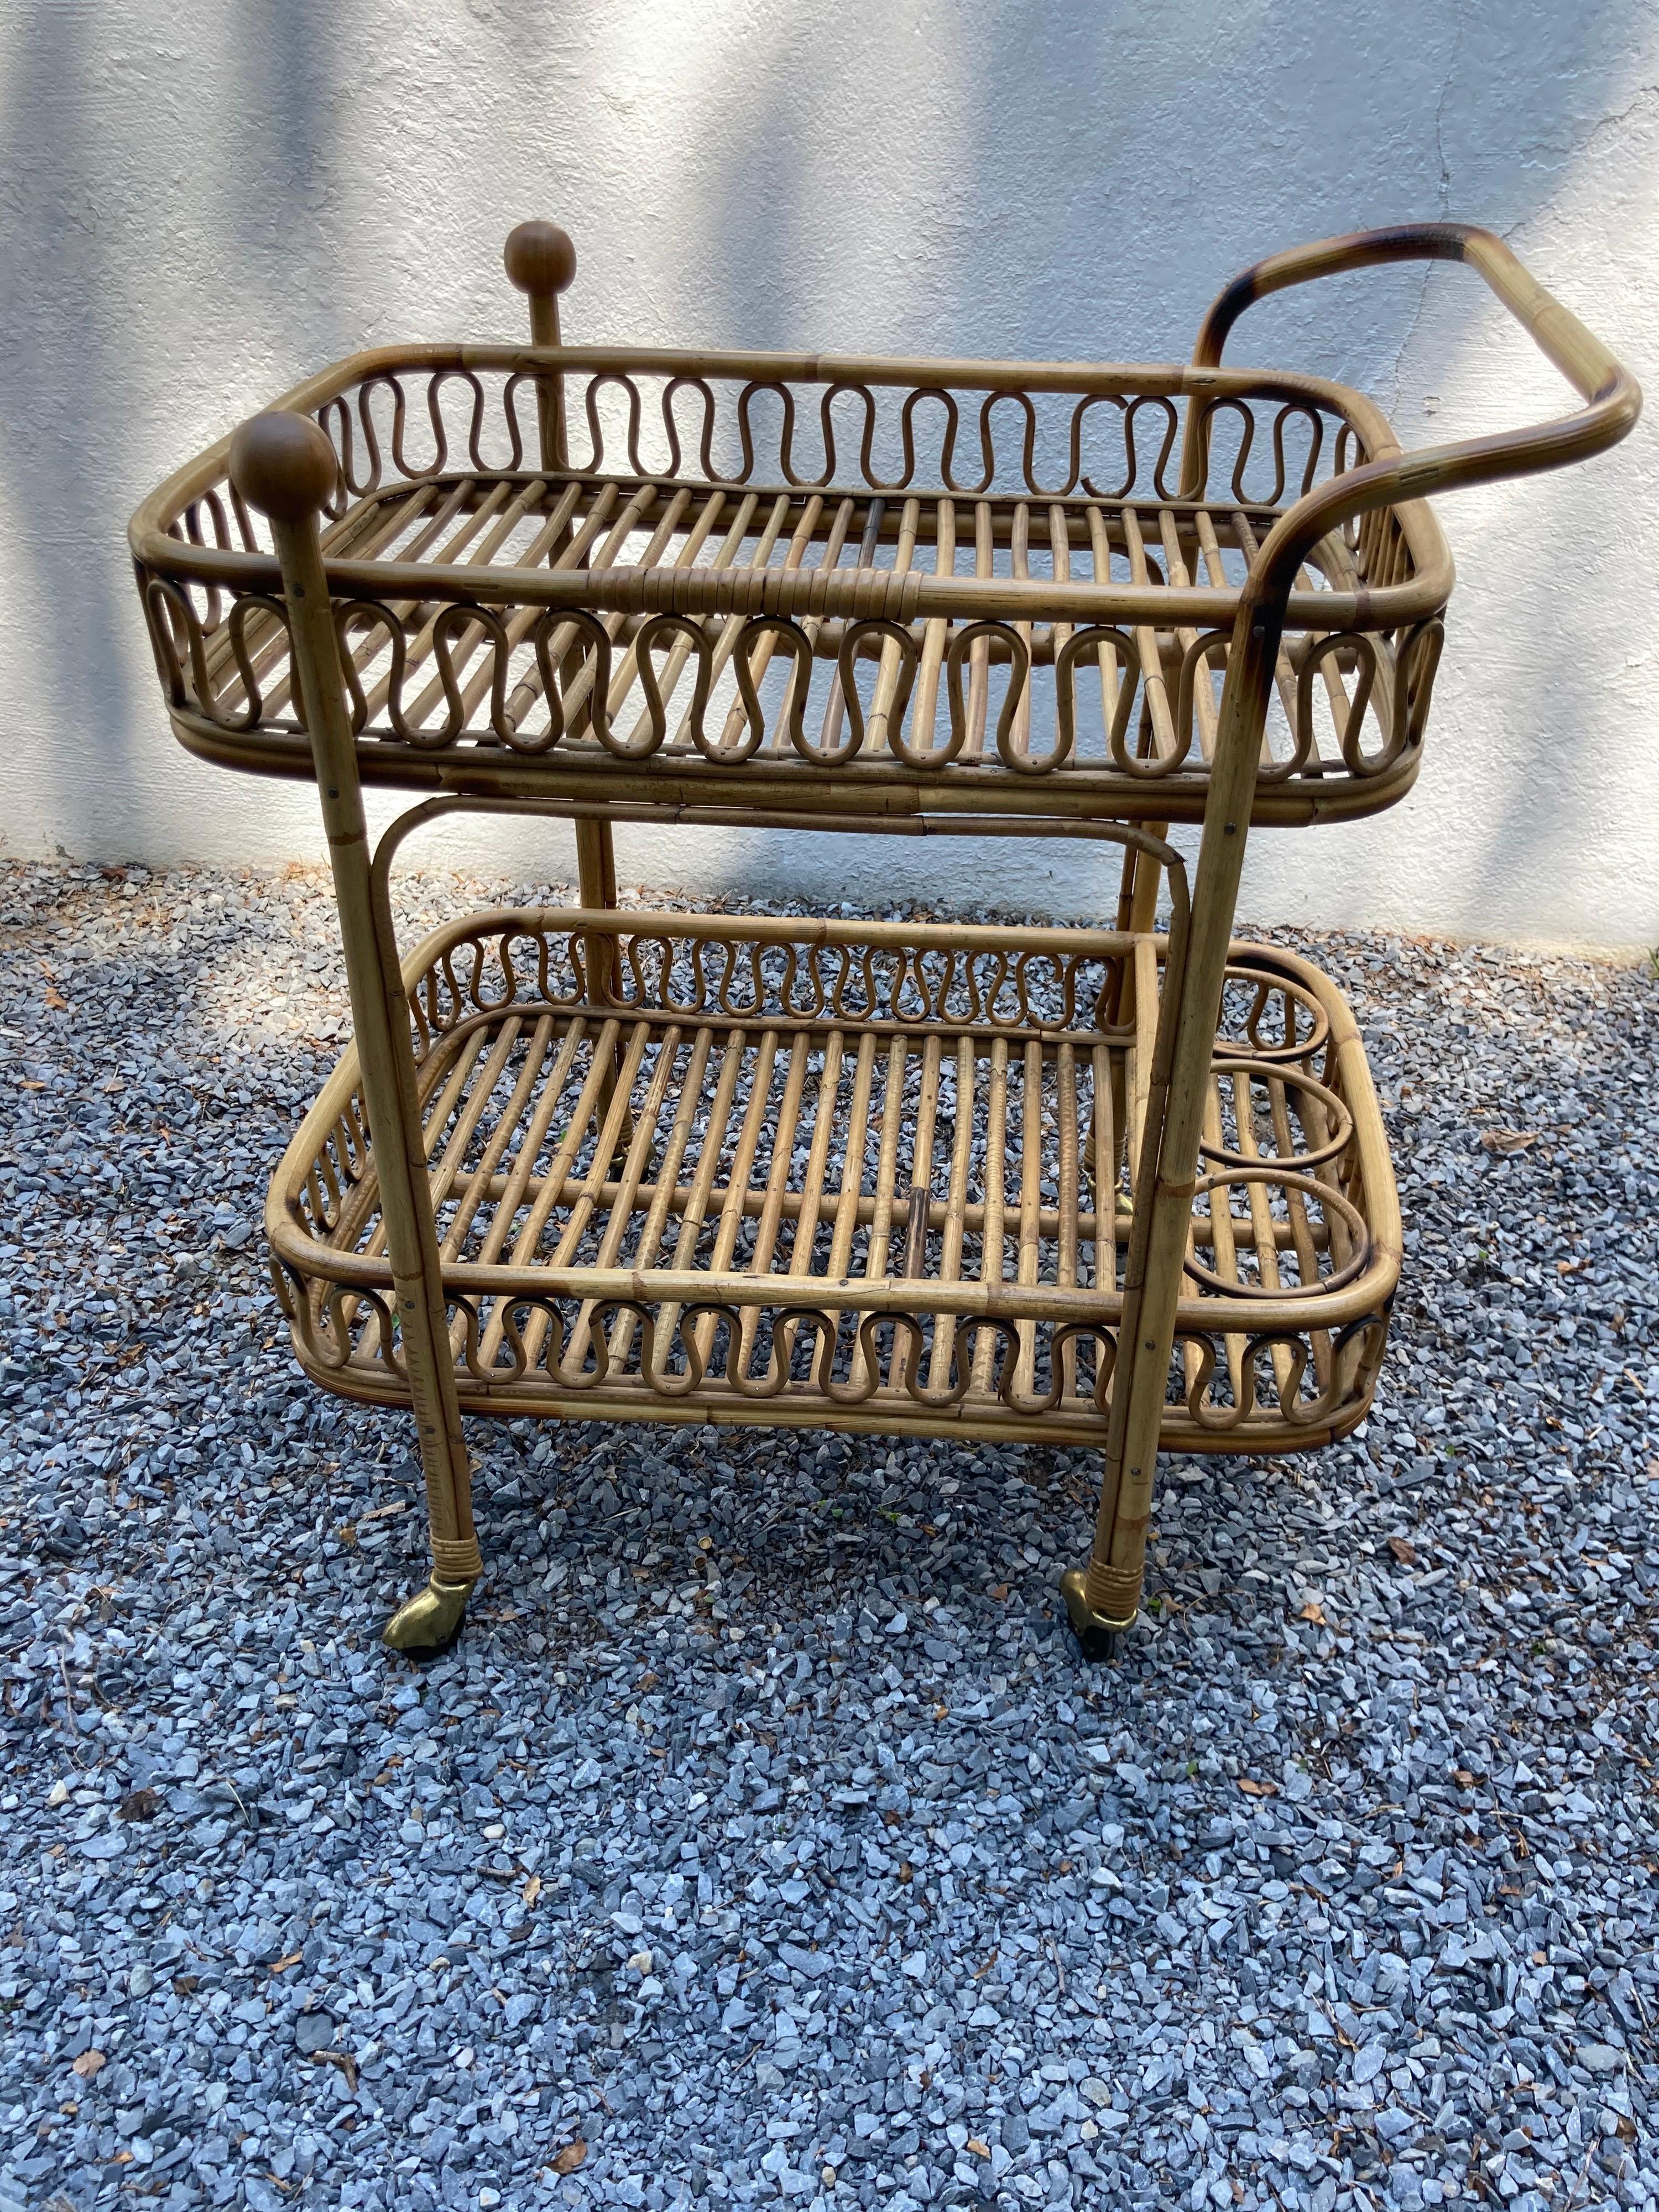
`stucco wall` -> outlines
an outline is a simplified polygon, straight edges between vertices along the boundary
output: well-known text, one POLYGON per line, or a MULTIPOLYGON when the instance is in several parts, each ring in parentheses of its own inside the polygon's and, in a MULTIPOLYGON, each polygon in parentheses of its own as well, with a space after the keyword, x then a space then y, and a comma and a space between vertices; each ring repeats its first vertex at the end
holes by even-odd
MULTIPOLYGON (((581 257, 565 321, 573 337, 1103 358, 1181 358, 1206 302, 1234 269, 1283 244, 1386 221, 1449 213, 1493 227, 1637 371, 1659 377, 1659 6, 1652 0, 1177 0, 1157 9, 1107 0, 313 0, 20 4, 0 13, 0 161, 5 182, 0 483, 0 841, 17 853, 271 864, 322 853, 312 794, 210 770, 180 754, 165 729, 123 550, 123 524, 137 497, 181 459, 305 371, 362 343, 519 333, 522 305, 500 274, 501 239, 526 213, 565 222, 581 257)), ((1618 455, 1575 472, 1445 503, 1461 576, 1425 772, 1411 800, 1373 823, 1255 839, 1243 903, 1250 916, 1631 947, 1659 940, 1658 524, 1654 432, 1645 422, 1618 455)), ((1234 358, 1338 374, 1376 394, 1410 443, 1559 410, 1565 392, 1466 270, 1370 273, 1255 309, 1234 341, 1234 358)), ((625 879, 804 889, 835 900, 882 896, 897 880, 1075 915, 1109 905, 1106 863, 1088 849, 927 848, 732 832, 655 836, 620 835, 625 879)), ((511 862, 568 866, 565 830, 514 830, 511 862)), ((476 864, 477 833, 428 851, 476 864)))

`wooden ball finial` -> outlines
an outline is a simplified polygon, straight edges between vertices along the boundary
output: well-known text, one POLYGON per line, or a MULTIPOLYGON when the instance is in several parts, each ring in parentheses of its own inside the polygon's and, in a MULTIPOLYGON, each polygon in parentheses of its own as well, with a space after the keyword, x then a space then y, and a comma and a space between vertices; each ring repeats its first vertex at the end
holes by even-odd
POLYGON ((503 257, 505 270, 511 282, 524 293, 535 295, 562 292, 570 285, 576 271, 575 247, 566 231, 546 221, 528 221, 515 227, 507 239, 503 257))
POLYGON ((249 419, 234 434, 229 452, 229 471, 234 484, 247 503, 267 516, 295 522, 321 509, 333 495, 338 477, 337 457, 326 434, 313 420, 289 411, 271 410, 249 419))

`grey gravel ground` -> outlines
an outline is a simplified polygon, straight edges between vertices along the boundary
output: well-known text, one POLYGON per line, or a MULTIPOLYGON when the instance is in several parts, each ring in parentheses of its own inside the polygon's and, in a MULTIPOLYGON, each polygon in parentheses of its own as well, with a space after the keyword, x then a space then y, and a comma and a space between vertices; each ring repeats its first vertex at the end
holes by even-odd
MULTIPOLYGON (((1654 1619, 1657 983, 1637 970, 1352 935, 1310 945, 1356 997, 1398 1145, 1410 1251, 1378 1411, 1360 1438, 1304 1462, 1175 1462, 1161 1484, 1151 1618, 1114 1669, 1085 1668, 1054 1614, 1057 1567, 1083 1554, 1094 1468, 1088 1455, 590 1427, 477 1432, 488 1582, 455 1651, 421 1671, 378 1646, 378 1624, 422 1576, 418 1496, 404 1422, 343 1409, 303 1386, 280 1340, 255 1225, 270 1162, 344 1032, 325 884, 14 866, 0 881, 0 2204, 476 2206, 770 2203, 1314 2208, 1505 2201, 1517 2212, 1650 2201, 1657 2191, 1654 1619)), ((405 896, 411 921, 471 894, 431 878, 405 896)))

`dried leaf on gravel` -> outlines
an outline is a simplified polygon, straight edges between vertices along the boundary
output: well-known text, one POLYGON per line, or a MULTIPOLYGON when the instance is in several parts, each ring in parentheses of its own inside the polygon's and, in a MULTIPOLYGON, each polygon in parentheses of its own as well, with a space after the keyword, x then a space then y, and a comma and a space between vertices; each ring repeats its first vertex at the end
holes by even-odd
POLYGON ((102 2069, 106 2062, 106 2054, 97 2048, 88 2048, 72 2061, 71 2071, 82 2081, 90 2081, 102 2069))
POLYGON ((1261 1798, 1267 1798, 1279 1795, 1278 1784, 1248 1777, 1242 1777, 1237 1779, 1237 1788, 1246 1795, 1261 1798))
POLYGON ((1519 1131, 1504 1128, 1494 1128, 1481 1132, 1479 1140, 1481 1149, 1492 1155, 1507 1156, 1527 1150, 1537 1141, 1537 1133, 1519 1131))
POLYGON ((355 2057, 349 2053, 325 2049, 310 2053, 314 2063, 320 2063, 333 2066, 344 2075, 349 2092, 355 2096, 358 2087, 357 2068, 355 2057))

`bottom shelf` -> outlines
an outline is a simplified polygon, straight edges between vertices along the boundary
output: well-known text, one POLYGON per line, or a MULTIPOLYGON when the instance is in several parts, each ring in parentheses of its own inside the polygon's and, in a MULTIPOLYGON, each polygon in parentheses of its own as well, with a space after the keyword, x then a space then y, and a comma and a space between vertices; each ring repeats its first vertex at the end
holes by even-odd
MULTIPOLYGON (((752 1424, 1080 1444, 1104 1442, 1164 941, 1121 933, 533 909, 471 915, 435 932, 405 965, 428 1168, 462 1407, 483 1414, 752 1424)), ((1351 1430, 1370 1406, 1401 1249, 1397 1200, 1376 1097, 1352 1017, 1336 988, 1309 963, 1273 947, 1234 946, 1212 1065, 1162 1440, 1171 1449, 1259 1451, 1304 1448, 1351 1430)), ((354 1049, 348 1051, 283 1155, 266 1204, 275 1278, 301 1365, 321 1386, 364 1402, 407 1403, 379 1192, 354 1049)))

